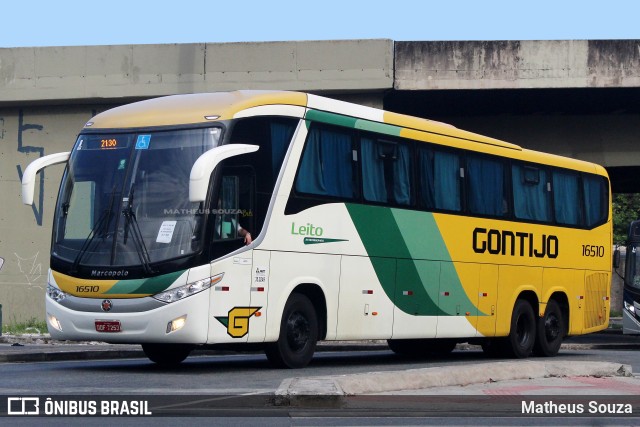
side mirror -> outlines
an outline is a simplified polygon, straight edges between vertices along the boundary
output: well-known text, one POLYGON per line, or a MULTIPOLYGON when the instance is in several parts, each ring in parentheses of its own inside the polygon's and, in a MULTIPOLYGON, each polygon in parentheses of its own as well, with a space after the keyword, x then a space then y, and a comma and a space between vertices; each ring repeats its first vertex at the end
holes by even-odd
POLYGON ((4 263, 4 259, 0 257, 0 270, 1 270, 4 263))
POLYGON ((205 201, 209 186, 209 182, 211 174, 217 165, 226 158, 257 151, 260 147, 256 145, 240 144, 230 144, 222 146, 216 147, 203 153, 195 162, 190 172, 189 195, 190 202, 201 202, 205 201))
POLYGON ((614 269, 618 269, 620 266, 620 251, 617 247, 614 251, 613 256, 613 267, 614 269))
POLYGON ((22 177, 22 200, 25 205, 32 205, 34 196, 35 186, 35 177, 40 170, 48 166, 61 163, 67 162, 71 152, 60 152, 62 153, 57 153, 38 158, 29 164, 25 170, 22 177))

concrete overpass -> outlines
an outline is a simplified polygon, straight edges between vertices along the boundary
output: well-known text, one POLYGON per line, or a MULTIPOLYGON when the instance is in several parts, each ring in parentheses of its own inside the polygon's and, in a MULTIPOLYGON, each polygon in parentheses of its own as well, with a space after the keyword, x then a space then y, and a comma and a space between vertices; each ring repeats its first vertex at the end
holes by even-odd
POLYGON ((7 260, 0 274, 0 298, 6 322, 43 317, 43 300, 51 232, 51 217, 63 168, 47 170, 36 188, 36 201, 32 209, 21 205, 19 179, 27 163, 40 156, 69 149, 82 125, 97 112, 134 100, 170 94, 240 89, 281 89, 307 91, 376 107, 445 121, 460 127, 513 142, 523 146, 601 163, 609 169, 615 191, 640 191, 640 184, 634 178, 640 171, 640 40, 501 41, 471 42, 395 42, 391 40, 346 40, 291 42, 60 47, 0 49, 0 192, 5 196, 0 206, 0 256, 7 260))

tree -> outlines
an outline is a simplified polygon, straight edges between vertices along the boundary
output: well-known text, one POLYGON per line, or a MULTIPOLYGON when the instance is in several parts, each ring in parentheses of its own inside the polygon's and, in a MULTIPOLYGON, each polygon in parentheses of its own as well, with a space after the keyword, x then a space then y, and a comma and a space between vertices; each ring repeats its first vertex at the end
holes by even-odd
POLYGON ((627 240, 630 223, 635 220, 640 219, 640 194, 632 193, 621 193, 613 195, 612 210, 613 208, 613 221, 614 235, 613 240, 614 244, 623 244, 627 240))

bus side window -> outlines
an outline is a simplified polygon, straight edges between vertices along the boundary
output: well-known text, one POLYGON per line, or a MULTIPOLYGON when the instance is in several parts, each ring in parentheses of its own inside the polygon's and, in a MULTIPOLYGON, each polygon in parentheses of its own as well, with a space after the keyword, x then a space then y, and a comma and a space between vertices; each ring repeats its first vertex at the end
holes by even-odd
POLYGON ((221 187, 216 208, 216 215, 214 231, 214 239, 219 240, 233 239, 237 238, 238 227, 239 225, 238 210, 239 202, 238 198, 239 180, 237 176, 223 176, 221 187))
POLYGON ((420 192, 420 206, 429 210, 434 209, 448 211, 461 211, 460 158, 458 154, 442 151, 437 151, 422 147, 418 149, 418 188, 420 192))
POLYGON ((239 174, 235 175, 223 175, 215 209, 214 240, 232 240, 244 238, 247 232, 253 233, 254 229, 253 205, 254 183, 253 175, 245 168, 232 168, 239 174))
POLYGON ((556 170, 552 172, 553 180, 553 191, 555 215, 556 221, 560 224, 576 226, 582 224, 582 202, 580 197, 579 184, 579 175, 573 173, 556 170))
POLYGON ((365 200, 374 202, 389 203, 400 205, 411 205, 411 151, 408 145, 394 142, 375 140, 364 136, 361 140, 361 154, 363 193, 365 200))
POLYGON ((343 198, 354 198, 356 194, 354 184, 352 134, 347 130, 319 127, 312 127, 308 135, 295 184, 296 191, 302 193, 343 198))
POLYGON ((605 178, 599 176, 583 175, 583 186, 585 206, 586 224, 588 227, 592 227, 605 223, 608 215, 608 202, 607 198, 608 192, 608 186, 605 178))
POLYGON ((545 222, 551 222, 551 209, 549 177, 547 171, 533 166, 528 166, 515 163, 512 167, 512 180, 515 216, 519 219, 531 220, 545 222))
POLYGON ((467 163, 468 188, 467 195, 471 213, 490 216, 504 216, 508 213, 505 190, 504 192, 505 175, 503 162, 495 158, 475 156, 468 156, 467 163))

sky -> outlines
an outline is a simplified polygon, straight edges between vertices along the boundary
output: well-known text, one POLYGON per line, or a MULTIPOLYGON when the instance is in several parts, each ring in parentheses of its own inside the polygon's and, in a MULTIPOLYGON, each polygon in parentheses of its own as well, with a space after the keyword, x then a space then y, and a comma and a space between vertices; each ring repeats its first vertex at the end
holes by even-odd
POLYGON ((161 1, 131 0, 81 1, 23 1, 9 0, 3 2, 0 12, 0 48, 54 46, 192 43, 356 39, 386 38, 398 41, 439 40, 556 40, 579 39, 640 39, 640 0, 425 0, 421 1, 393 0, 383 2, 375 0, 363 1, 334 0, 312 1, 167 0, 161 1))

